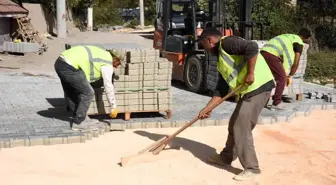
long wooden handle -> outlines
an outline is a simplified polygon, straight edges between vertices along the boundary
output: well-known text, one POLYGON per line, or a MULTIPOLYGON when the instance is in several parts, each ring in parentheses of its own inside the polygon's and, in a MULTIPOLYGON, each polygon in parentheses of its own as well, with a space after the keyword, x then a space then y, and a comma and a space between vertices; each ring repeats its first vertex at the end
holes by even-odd
MULTIPOLYGON (((158 143, 151 151, 153 151, 159 147, 160 146, 164 144, 164 145, 168 144, 168 143, 171 139, 175 137, 187 128, 189 127, 197 121, 199 120, 199 118, 197 115, 195 118, 186 124, 181 128, 173 134, 168 136, 166 139, 162 140, 159 141, 161 142, 155 142, 158 143)), ((234 89, 220 100, 218 103, 213 106, 208 108, 206 112, 210 112, 211 111, 219 105, 230 97, 236 92, 240 90, 240 89, 244 87, 244 85, 241 85, 234 89)))

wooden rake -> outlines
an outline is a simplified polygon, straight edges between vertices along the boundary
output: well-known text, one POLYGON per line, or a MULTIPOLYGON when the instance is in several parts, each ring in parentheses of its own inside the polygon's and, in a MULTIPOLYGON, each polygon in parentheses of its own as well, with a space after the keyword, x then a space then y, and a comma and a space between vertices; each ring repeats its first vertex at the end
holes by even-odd
MULTIPOLYGON (((143 155, 151 155, 149 156, 157 155, 167 146, 170 141, 183 131, 189 127, 200 119, 197 115, 193 120, 187 123, 182 127, 174 133, 172 135, 166 136, 163 137, 149 146, 145 148, 138 152, 138 154, 121 158, 121 160, 120 165, 124 167, 124 166, 128 166, 132 163, 133 164, 138 162, 142 162, 147 161, 146 157, 140 157, 143 155)), ((211 111, 223 102, 229 98, 233 95, 238 91, 244 87, 244 85, 240 85, 225 96, 218 103, 212 107, 209 107, 207 110, 211 111)))

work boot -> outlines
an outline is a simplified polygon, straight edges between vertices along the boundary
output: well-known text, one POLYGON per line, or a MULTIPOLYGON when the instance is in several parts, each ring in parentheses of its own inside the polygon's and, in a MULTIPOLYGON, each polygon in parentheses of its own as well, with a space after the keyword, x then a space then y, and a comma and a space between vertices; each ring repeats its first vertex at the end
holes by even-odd
POLYGON ((234 177, 233 179, 237 181, 242 181, 251 180, 260 175, 260 172, 258 173, 253 172, 248 170, 244 170, 244 171, 234 177))
POLYGON ((98 130, 99 125, 99 121, 95 119, 91 119, 87 116, 85 120, 79 124, 73 123, 72 126, 72 130, 79 131, 85 131, 98 130))
POLYGON ((283 103, 281 103, 277 105, 272 105, 270 106, 270 110, 274 111, 278 110, 282 111, 280 110, 285 110, 285 105, 284 107, 283 103))
POLYGON ((222 159, 221 155, 216 153, 216 154, 213 155, 208 157, 207 161, 210 163, 225 167, 231 166, 231 162, 225 161, 222 159))

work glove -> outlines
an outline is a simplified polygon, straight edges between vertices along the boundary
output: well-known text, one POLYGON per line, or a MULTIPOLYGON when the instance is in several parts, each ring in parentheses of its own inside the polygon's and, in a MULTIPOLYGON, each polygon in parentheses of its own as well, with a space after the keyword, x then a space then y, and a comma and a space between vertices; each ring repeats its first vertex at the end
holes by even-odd
POLYGON ((291 82, 291 76, 288 76, 287 79, 287 87, 290 86, 291 82))
POLYGON ((111 111, 110 115, 108 115, 112 118, 116 118, 118 114, 118 110, 115 108, 114 107, 111 111))

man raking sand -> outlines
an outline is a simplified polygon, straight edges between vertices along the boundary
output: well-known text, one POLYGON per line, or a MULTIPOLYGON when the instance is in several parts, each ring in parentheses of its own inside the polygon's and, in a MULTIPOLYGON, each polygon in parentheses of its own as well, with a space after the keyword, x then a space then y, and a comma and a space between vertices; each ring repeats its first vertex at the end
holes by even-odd
MULTIPOLYGON (((237 90, 236 94, 240 97, 235 109, 230 119, 228 129, 229 133, 225 147, 220 154, 215 154, 209 157, 208 161, 215 164, 223 166, 230 165, 237 157, 245 170, 233 178, 240 181, 251 179, 261 173, 254 147, 252 132, 257 123, 259 115, 269 99, 271 95, 271 91, 275 86, 274 78, 268 66, 263 57, 258 50, 258 45, 254 42, 246 40, 236 36, 222 37, 221 33, 215 29, 206 29, 201 34, 199 40, 206 51, 214 55, 218 55, 219 59, 217 66, 218 70, 231 89, 237 90)), ((223 81, 219 81, 216 91, 205 108, 200 111, 198 117, 180 129, 180 131, 185 129, 198 119, 204 119, 210 117, 212 109, 221 102, 224 95, 222 89, 223 81)), ((168 138, 176 136, 179 132, 176 133, 170 137, 164 138, 152 146, 149 147, 149 151, 156 155, 166 146, 168 138)))

